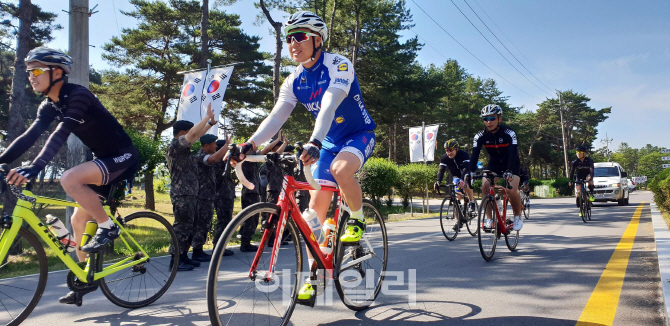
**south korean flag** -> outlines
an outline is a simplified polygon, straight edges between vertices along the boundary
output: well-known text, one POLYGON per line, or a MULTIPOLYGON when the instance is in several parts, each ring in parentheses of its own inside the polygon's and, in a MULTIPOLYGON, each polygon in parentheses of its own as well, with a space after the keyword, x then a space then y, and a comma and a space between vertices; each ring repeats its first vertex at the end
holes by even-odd
POLYGON ((198 71, 190 73, 184 75, 184 82, 181 90, 177 116, 177 120, 186 120, 194 123, 195 124, 202 120, 200 116, 201 101, 201 97, 205 83, 206 71, 198 71))
MULTIPOLYGON (((223 100, 227 86, 233 71, 234 65, 226 67, 211 69, 206 79, 203 99, 201 109, 201 114, 203 118, 206 114, 207 106, 211 103, 217 120, 219 120, 221 111, 223 104, 223 100)), ((217 125, 208 132, 217 135, 217 125)))

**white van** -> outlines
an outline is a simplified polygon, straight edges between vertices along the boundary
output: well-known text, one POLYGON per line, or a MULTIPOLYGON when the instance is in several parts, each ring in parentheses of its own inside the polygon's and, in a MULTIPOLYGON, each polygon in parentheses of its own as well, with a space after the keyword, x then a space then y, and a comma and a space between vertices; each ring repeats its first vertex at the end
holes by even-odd
POLYGON ((628 186, 627 173, 623 171, 620 165, 615 162, 602 162, 594 164, 594 179, 595 192, 594 196, 596 202, 616 201, 619 206, 628 205, 629 201, 629 190, 628 186))

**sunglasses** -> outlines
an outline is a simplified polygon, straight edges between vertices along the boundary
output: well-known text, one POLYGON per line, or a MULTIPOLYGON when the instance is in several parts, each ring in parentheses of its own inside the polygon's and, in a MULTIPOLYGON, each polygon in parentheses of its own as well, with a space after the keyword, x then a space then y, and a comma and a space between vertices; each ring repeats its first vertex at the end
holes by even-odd
POLYGON ((292 32, 287 34, 286 39, 286 44, 290 44, 294 41, 297 43, 301 43, 307 40, 309 40, 309 36, 318 36, 317 34, 301 31, 295 31, 297 32, 292 32))
POLYGON ((446 150, 445 148, 446 152, 452 152, 457 150, 454 148, 446 148, 446 150))
POLYGON ((497 119, 498 118, 494 116, 491 116, 487 117, 482 117, 483 121, 490 122, 491 122, 497 119))
POLYGON ((587 152, 583 151, 578 151, 575 153, 580 154, 584 154, 587 152))
POLYGON ((33 68, 25 70, 30 73, 29 74, 35 77, 39 76, 43 74, 47 71, 52 70, 52 68, 41 68, 37 67, 39 68, 33 68))

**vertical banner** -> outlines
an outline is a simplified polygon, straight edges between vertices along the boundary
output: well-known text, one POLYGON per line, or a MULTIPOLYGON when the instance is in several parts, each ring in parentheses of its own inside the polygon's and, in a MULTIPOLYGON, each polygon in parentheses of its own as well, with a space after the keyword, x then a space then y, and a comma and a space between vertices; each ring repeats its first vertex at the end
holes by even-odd
POLYGON ((207 71, 198 71, 190 73, 184 75, 184 80, 180 95, 180 98, 178 108, 177 120, 185 120, 193 122, 195 124, 202 120, 200 111, 202 102, 201 101, 201 97, 205 83, 207 71))
POLYGON ((410 162, 424 162, 423 150, 422 131, 422 127, 414 127, 409 129, 410 158, 410 162))
MULTIPOLYGON (((205 83, 206 86, 202 95, 202 104, 200 110, 201 119, 205 117, 208 104, 211 103, 217 120, 221 119, 220 115, 223 104, 223 100, 227 86, 233 71, 234 66, 228 66, 230 67, 216 68, 210 70, 205 83)), ((218 125, 216 125, 207 132, 218 136, 218 125)))
POLYGON ((436 148, 436 141, 438 129, 439 125, 429 126, 425 127, 424 136, 424 149, 425 147, 424 153, 426 161, 434 161, 434 155, 436 148))

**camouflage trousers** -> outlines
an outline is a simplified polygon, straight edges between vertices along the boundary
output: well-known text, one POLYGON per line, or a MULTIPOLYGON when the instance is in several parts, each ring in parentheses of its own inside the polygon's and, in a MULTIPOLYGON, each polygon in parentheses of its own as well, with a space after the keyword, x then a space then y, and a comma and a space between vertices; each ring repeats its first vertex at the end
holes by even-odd
MULTIPOLYGON (((193 235, 193 224, 197 211, 197 196, 176 196, 171 198, 173 206, 173 212, 175 217, 173 225, 173 228, 176 234, 180 249, 181 252, 187 252, 190 246, 190 240, 193 235)), ((170 252, 174 253, 174 248, 170 248, 170 252)))
POLYGON ((214 229, 213 243, 215 247, 221 235, 232 219, 233 218, 234 198, 226 198, 224 199, 217 199, 215 202, 215 207, 217 220, 214 229))
POLYGON ((304 212, 308 207, 310 200, 310 196, 309 191, 298 191, 296 196, 296 200, 301 212, 304 212))
MULTIPOLYGON (((253 217, 246 220, 243 224, 240 229, 241 241, 243 243, 248 243, 251 239, 255 232, 259 222, 259 213, 253 217)), ((258 193, 247 193, 242 195, 241 201, 242 209, 252 205, 260 201, 260 197, 258 193)))
POLYGON ((194 249, 202 249, 203 245, 207 242, 207 238, 211 229, 212 225, 213 216, 214 210, 214 201, 210 200, 198 199, 197 202, 197 213, 193 225, 193 236, 192 245, 194 249))

